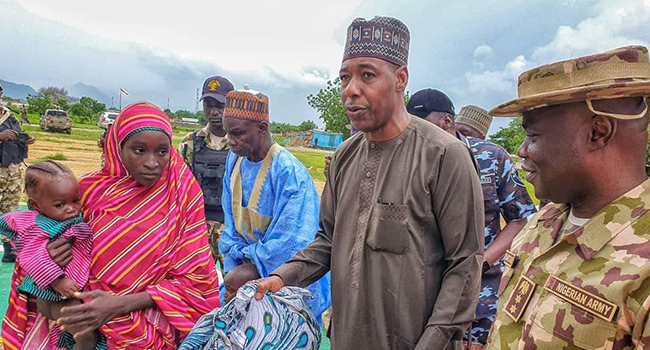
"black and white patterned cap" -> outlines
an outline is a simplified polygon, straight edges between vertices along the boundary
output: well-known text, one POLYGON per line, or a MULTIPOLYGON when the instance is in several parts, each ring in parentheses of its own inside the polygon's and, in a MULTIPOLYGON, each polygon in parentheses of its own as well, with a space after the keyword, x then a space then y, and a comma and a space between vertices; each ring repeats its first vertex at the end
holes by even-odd
POLYGON ((410 39, 410 33, 406 25, 399 20, 391 17, 383 17, 377 16, 368 21, 362 18, 358 18, 354 20, 348 29, 343 61, 353 58, 362 57, 372 57, 384 60, 399 66, 403 66, 407 65, 410 39))

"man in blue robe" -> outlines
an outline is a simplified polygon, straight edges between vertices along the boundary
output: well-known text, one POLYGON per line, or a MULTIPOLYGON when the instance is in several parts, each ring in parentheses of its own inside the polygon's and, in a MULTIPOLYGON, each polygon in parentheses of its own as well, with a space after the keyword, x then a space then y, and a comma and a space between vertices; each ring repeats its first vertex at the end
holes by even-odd
MULTIPOLYGON (((224 112, 224 126, 228 134, 228 141, 231 150, 227 158, 222 201, 225 216, 224 229, 219 245, 219 250, 224 256, 224 266, 226 273, 239 265, 249 262, 255 264, 261 277, 268 277, 271 272, 290 259, 300 250, 313 241, 319 228, 319 197, 310 174, 297 158, 273 141, 269 128, 268 97, 252 90, 230 91, 226 97, 226 106, 224 112)), ((315 297, 307 302, 318 319, 331 305, 329 274, 307 287, 315 297)))

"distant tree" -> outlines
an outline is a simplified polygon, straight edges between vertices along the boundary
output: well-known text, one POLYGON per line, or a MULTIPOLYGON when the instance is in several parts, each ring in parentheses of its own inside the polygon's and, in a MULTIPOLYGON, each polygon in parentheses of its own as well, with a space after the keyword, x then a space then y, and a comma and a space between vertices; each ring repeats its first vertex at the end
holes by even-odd
POLYGON ((94 123, 101 113, 105 111, 106 107, 104 103, 101 103, 89 97, 82 97, 79 102, 73 105, 69 109, 71 114, 78 117, 78 121, 82 123, 94 123))
POLYGON ((514 118, 507 127, 501 129, 496 133, 490 136, 489 135, 489 140, 501 146, 506 149, 509 154, 517 154, 520 145, 522 144, 526 137, 526 133, 522 125, 522 118, 514 118))
POLYGON ((69 111, 70 107, 70 106, 67 100, 61 99, 63 100, 60 100, 56 103, 58 107, 59 108, 65 111, 69 111))
POLYGON ((165 115, 166 113, 168 117, 169 116, 170 119, 174 119, 171 117, 173 117, 173 113, 170 109, 166 108, 165 110, 164 108, 165 115))
POLYGON ((303 122, 297 127, 299 131, 310 131, 317 128, 317 126, 313 121, 309 120, 303 122))
POLYGON ((350 131, 346 126, 350 123, 346 110, 341 100, 341 88, 340 79, 336 78, 327 82, 327 86, 319 91, 316 95, 310 94, 307 98, 308 104, 313 108, 320 113, 320 119, 322 119, 325 124, 326 130, 343 134, 345 138, 349 137, 350 131))
MULTIPOLYGON (((307 98, 309 105, 320 113, 320 117, 325 123, 326 130, 343 134, 345 138, 349 137, 350 131, 348 128, 350 121, 345 108, 341 100, 341 86, 340 79, 338 78, 327 82, 327 86, 319 91, 316 95, 310 94, 307 98)), ((407 91, 404 95, 404 103, 407 104, 411 94, 407 91)))
POLYGON ((80 121, 84 121, 85 122, 90 121, 93 115, 93 111, 90 107, 86 105, 81 103, 78 103, 71 106, 70 105, 69 112, 73 115, 79 117, 80 117, 80 121))
POLYGON ((174 115, 173 119, 180 121, 182 121, 183 118, 190 118, 194 119, 196 118, 196 114, 186 110, 178 110, 172 114, 174 115))
POLYGON ((298 127, 287 123, 283 123, 271 122, 270 125, 270 129, 272 133, 277 134, 285 134, 291 132, 299 131, 298 127))
POLYGON ((52 102, 50 95, 46 95, 42 96, 35 96, 29 95, 27 98, 27 103, 29 104, 28 111, 30 113, 35 113, 42 116, 46 109, 54 108, 54 104, 52 102))
POLYGON ((200 110, 196 112, 194 118, 198 119, 198 123, 201 125, 207 125, 208 123, 208 121, 204 114, 202 110, 200 110))
POLYGON ((44 96, 48 95, 50 96, 52 101, 56 104, 59 100, 64 100, 68 101, 70 97, 68 92, 65 88, 61 88, 53 86, 48 86, 50 87, 43 87, 38 90, 38 92, 40 96, 44 96))

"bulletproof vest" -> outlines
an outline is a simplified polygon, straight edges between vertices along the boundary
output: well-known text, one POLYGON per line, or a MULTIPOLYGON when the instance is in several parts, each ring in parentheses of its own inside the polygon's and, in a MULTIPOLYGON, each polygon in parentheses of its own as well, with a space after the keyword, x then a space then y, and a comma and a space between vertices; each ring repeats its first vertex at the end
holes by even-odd
POLYGON ((223 187, 223 180, 228 152, 228 149, 220 150, 214 150, 209 148, 205 141, 205 137, 197 136, 196 131, 193 138, 192 171, 202 189, 204 194, 205 210, 206 219, 214 221, 223 222, 223 212, 221 200, 223 187))
MULTIPOLYGON (((16 163, 22 163, 27 156, 28 149, 27 145, 17 140, 6 141, 0 142, 0 166, 7 167, 16 163)), ((0 125, 0 132, 10 129, 20 133, 21 131, 18 121, 12 116, 11 116, 0 125)))

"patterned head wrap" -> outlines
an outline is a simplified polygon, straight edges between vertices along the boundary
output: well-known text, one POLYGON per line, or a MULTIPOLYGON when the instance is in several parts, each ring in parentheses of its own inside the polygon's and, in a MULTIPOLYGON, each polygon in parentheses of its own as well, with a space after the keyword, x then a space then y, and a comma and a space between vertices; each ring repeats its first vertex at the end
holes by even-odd
POLYGON ((346 45, 343 57, 343 61, 353 58, 362 57, 372 57, 384 60, 399 66, 406 66, 408 61, 408 54, 410 42, 410 33, 406 25, 397 18, 375 16, 372 20, 368 21, 362 18, 356 18, 348 28, 346 45))
POLYGON ((187 166, 170 143, 170 161, 160 177, 152 186, 141 186, 128 174, 120 155, 121 144, 129 137, 144 130, 156 130, 172 136, 172 127, 168 116, 158 107, 147 102, 138 102, 125 108, 109 129, 104 150, 106 162, 100 171, 86 175, 80 179, 83 218, 93 230, 93 242, 91 275, 88 286, 90 290, 104 290, 120 295, 148 292, 156 303, 155 308, 133 312, 127 317, 114 320, 100 329, 107 337, 109 348, 131 347, 136 348, 166 349, 182 340, 199 318, 219 304, 218 279, 209 247, 203 210, 204 204, 201 189, 187 166))
POLYGON ((269 121, 269 99, 265 94, 248 89, 242 90, 235 90, 227 93, 226 98, 225 107, 223 115, 224 118, 232 118, 247 119, 257 121, 269 121))

